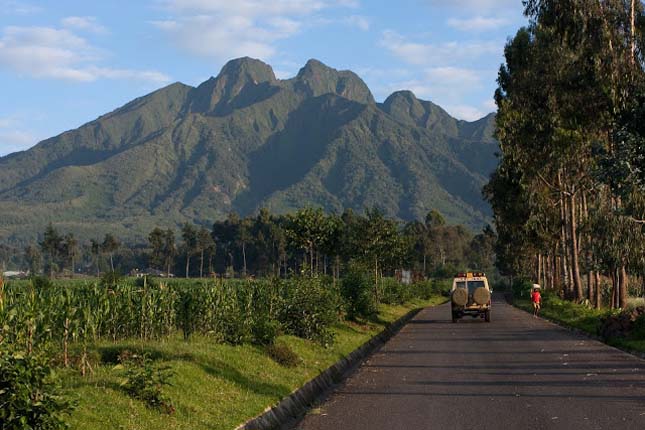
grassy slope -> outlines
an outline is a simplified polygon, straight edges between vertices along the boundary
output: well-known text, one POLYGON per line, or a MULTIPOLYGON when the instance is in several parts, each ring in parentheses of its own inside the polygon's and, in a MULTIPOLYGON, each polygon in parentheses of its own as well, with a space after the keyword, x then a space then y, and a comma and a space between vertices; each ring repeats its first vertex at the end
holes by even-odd
MULTIPOLYGON (((600 324, 600 319, 614 312, 607 309, 598 310, 589 308, 585 306, 560 299, 551 295, 543 297, 543 307, 540 312, 540 316, 567 326, 575 328, 592 335, 596 337, 600 324)), ((612 339, 607 343, 613 346, 628 350, 640 352, 645 352, 645 339, 624 338, 626 339, 612 339)), ((528 312, 533 313, 532 305, 527 297, 521 299, 515 298, 514 305, 528 312)))
MULTIPOLYGON (((82 378, 75 372, 64 373, 65 386, 70 394, 79 398, 79 405, 70 420, 72 429, 232 429, 244 421, 260 413, 268 406, 274 404, 382 330, 386 324, 394 321, 412 309, 439 303, 445 300, 442 296, 426 301, 416 301, 403 306, 382 306, 379 323, 360 324, 344 322, 335 326, 336 340, 332 347, 324 348, 309 341, 290 336, 281 336, 277 342, 287 344, 303 361, 296 368, 285 368, 272 361, 260 347, 248 345, 234 346, 216 344, 206 337, 195 337, 186 343, 178 336, 170 341, 149 343, 131 342, 118 342, 117 347, 143 348, 174 369, 173 385, 165 390, 178 409, 172 417, 146 408, 142 402, 131 399, 121 391, 119 373, 109 364, 97 365, 93 376, 82 378)), ((98 347, 111 348, 116 345, 109 343, 98 347)))

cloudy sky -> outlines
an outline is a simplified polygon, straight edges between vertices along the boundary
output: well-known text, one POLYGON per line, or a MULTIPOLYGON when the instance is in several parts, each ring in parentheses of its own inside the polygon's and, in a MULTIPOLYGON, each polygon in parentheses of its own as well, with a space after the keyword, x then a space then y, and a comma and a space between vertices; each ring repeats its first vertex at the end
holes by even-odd
POLYGON ((525 21, 520 0, 170 0, 55 1, 0 0, 0 155, 26 149, 43 139, 76 127, 116 108, 134 98, 176 81, 196 85, 217 73, 228 59, 243 56, 259 58, 272 65, 279 79, 292 77, 309 58, 315 58, 337 69, 352 69, 369 84, 378 102, 397 89, 410 89, 419 97, 437 103, 459 119, 474 120, 494 110, 492 96, 505 42, 525 21))

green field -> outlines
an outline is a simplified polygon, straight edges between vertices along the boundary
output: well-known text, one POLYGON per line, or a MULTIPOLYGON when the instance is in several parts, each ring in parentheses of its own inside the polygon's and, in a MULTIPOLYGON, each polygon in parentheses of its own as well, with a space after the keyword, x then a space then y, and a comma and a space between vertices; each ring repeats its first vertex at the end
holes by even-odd
MULTIPOLYGON (((33 285, 29 281, 7 284, 0 301, 0 348, 49 356, 57 377, 62 383, 62 394, 77 404, 66 420, 73 429, 231 429, 260 413, 380 332, 389 324, 413 309, 440 303, 446 300, 444 283, 430 282, 408 287, 389 279, 382 280, 378 292, 381 302, 370 316, 348 315, 349 308, 361 310, 361 295, 348 294, 342 283, 322 278, 296 278, 287 280, 174 281, 167 284, 157 281, 120 280, 115 285, 102 285, 95 281, 58 282, 33 285), (151 368, 167 368, 172 374, 168 384, 159 387, 174 410, 169 414, 138 399, 127 391, 128 369, 144 367, 123 358, 144 356, 149 359, 151 368), (270 356, 269 347, 290 350, 295 361, 289 366, 270 356)), ((369 297, 373 287, 367 276, 351 285, 369 297)))

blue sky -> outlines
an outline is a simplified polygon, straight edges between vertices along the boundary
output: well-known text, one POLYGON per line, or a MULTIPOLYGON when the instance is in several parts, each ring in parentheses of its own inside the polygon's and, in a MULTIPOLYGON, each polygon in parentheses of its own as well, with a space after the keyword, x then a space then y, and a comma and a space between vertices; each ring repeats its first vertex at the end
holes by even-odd
POLYGON ((521 0, 172 0, 56 1, 0 0, 0 155, 26 149, 43 139, 77 127, 142 95, 176 81, 195 86, 218 72, 227 60, 246 55, 264 60, 271 65, 279 78, 293 77, 309 58, 316 58, 334 68, 355 70, 366 82, 379 102, 398 89, 410 89, 420 98, 433 101, 460 119, 474 120, 494 110, 492 96, 505 42, 526 20, 522 15, 521 0))

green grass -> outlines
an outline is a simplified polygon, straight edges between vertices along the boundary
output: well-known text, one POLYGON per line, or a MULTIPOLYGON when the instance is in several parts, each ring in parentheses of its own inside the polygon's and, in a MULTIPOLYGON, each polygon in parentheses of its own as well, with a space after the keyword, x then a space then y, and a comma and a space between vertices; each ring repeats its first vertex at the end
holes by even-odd
POLYGON ((219 344, 207 337, 195 336, 185 343, 180 334, 162 342, 140 342, 136 341, 98 344, 92 348, 97 361, 93 374, 84 378, 75 371, 61 371, 67 392, 78 399, 78 406, 69 419, 72 429, 106 429, 149 430, 156 429, 232 429, 246 420, 261 413, 266 407, 274 404, 381 331, 384 327, 413 309, 443 302, 445 298, 435 297, 427 301, 416 300, 406 305, 381 307, 378 322, 342 322, 334 327, 335 341, 331 347, 325 348, 315 343, 292 336, 280 336, 276 342, 288 345, 302 360, 298 366, 289 368, 283 367, 270 359, 262 347, 249 345, 234 346, 219 344), (99 358, 100 354, 121 349, 142 350, 158 361, 170 366, 175 373, 171 387, 164 389, 176 407, 176 413, 171 416, 146 408, 142 402, 129 398, 120 387, 122 380, 121 372, 114 368, 114 364, 101 362, 99 358))
MULTIPOLYGON (((619 312, 606 309, 593 309, 581 304, 577 304, 569 301, 563 300, 552 294, 543 294, 543 301, 540 316, 567 326, 575 328, 592 335, 597 336, 601 322, 601 318, 619 312)), ((613 346, 628 350, 639 352, 645 352, 645 339, 637 337, 622 338, 610 339, 607 343, 613 346)), ((527 298, 515 298, 514 305, 528 312, 533 313, 532 305, 527 298)))

